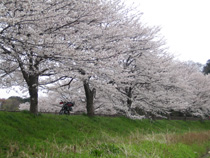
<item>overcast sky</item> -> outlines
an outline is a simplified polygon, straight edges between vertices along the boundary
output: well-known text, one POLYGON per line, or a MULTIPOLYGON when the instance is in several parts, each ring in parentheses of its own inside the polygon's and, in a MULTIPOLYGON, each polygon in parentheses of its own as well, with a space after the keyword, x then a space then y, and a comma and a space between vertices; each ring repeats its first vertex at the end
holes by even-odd
POLYGON ((168 46, 171 53, 176 55, 179 59, 183 61, 190 60, 204 64, 205 64, 208 59, 210 59, 210 19, 210 0, 126 0, 127 3, 136 2, 134 3, 138 5, 138 9, 143 13, 143 21, 150 26, 159 26, 162 28, 161 32, 165 38, 168 46))

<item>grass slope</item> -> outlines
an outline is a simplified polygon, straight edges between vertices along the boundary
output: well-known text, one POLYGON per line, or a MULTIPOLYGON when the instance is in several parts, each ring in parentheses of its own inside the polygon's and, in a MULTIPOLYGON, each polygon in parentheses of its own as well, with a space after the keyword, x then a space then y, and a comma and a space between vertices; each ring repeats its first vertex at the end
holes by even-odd
POLYGON ((107 117, 93 117, 91 118, 84 115, 80 116, 64 116, 45 114, 35 116, 27 112, 14 113, 4 112, 0 112, 0 158, 9 157, 30 157, 45 158, 86 157, 141 157, 150 158, 154 157, 169 158, 195 158, 205 153, 210 146, 210 121, 206 121, 202 122, 198 121, 191 121, 159 120, 151 123, 149 120, 132 120, 122 117, 111 118, 107 117))

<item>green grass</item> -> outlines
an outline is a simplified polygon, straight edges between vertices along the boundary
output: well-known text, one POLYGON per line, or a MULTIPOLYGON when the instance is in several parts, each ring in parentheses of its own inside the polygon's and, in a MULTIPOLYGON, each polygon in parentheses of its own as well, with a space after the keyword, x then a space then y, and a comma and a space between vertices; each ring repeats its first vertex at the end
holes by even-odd
POLYGON ((36 116, 27 112, 12 113, 6 112, 0 112, 0 158, 10 157, 49 158, 82 157, 86 158, 93 157, 121 157, 164 158, 196 158, 207 152, 210 147, 210 121, 206 121, 202 122, 198 121, 191 121, 159 120, 151 123, 149 120, 131 120, 127 118, 121 117, 112 118, 108 117, 88 117, 84 115, 78 116, 64 116, 48 114, 43 114, 36 116))

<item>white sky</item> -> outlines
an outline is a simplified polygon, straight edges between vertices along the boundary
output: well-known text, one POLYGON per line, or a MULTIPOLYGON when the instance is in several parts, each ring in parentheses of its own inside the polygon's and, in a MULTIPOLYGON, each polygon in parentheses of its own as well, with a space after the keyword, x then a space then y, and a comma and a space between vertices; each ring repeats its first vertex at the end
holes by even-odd
POLYGON ((150 26, 159 26, 162 28, 161 33, 165 37, 170 53, 174 54, 179 59, 183 61, 191 60, 195 62, 199 62, 205 64, 208 59, 210 59, 210 19, 210 0, 125 0, 127 4, 133 2, 138 5, 138 9, 143 13, 143 19, 144 23, 146 23, 150 26))
MULTIPOLYGON (((210 0, 125 0, 127 4, 133 2, 139 6, 138 9, 145 14, 143 14, 143 21, 150 26, 161 26, 162 29, 161 32, 166 39, 169 49, 170 53, 175 54, 179 59, 184 61, 189 60, 205 64, 208 59, 210 59, 210 39, 209 41, 210 35, 210 0)), ((4 90, 0 89, 0 98, 7 98, 10 96, 21 96, 23 95, 16 92, 12 91, 8 92, 8 90, 4 90)))
POLYGON ((7 99, 8 98, 11 96, 14 96, 27 97, 27 94, 23 94, 19 89, 18 87, 14 87, 11 89, 0 89, 0 99, 3 98, 7 99))
POLYGON ((21 96, 19 94, 13 91, 11 92, 5 89, 0 89, 0 99, 3 98, 7 99, 8 98, 11 96, 21 96))

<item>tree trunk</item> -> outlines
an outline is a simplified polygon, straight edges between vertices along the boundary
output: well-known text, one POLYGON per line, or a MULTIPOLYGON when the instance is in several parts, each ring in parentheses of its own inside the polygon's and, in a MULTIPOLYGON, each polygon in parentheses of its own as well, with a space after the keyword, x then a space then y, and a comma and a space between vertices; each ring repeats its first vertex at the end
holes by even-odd
POLYGON ((94 107, 93 103, 95 94, 96 93, 96 89, 94 87, 91 91, 88 80, 84 80, 83 83, 84 88, 86 97, 86 103, 87 115, 90 116, 94 116, 94 107))
POLYGON ((187 119, 187 115, 185 113, 184 115, 184 121, 188 120, 187 119))
POLYGON ((30 112, 34 114, 37 114, 38 112, 38 76, 29 76, 29 80, 28 85, 30 97, 30 112))
POLYGON ((125 90, 126 92, 127 98, 128 96, 127 101, 127 105, 129 109, 130 110, 131 110, 132 100, 132 88, 131 87, 127 87, 125 90))
POLYGON ((169 114, 167 114, 167 119, 170 120, 171 120, 171 115, 169 114))

